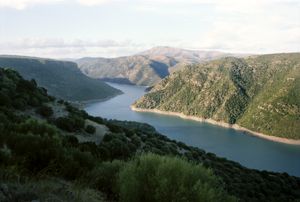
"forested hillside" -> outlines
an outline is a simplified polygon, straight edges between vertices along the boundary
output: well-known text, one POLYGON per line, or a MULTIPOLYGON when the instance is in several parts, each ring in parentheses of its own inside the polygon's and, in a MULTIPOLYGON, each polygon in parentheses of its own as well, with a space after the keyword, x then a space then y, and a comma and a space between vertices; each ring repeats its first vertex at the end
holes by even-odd
POLYGON ((197 148, 187 146, 183 143, 171 140, 157 132, 152 126, 140 123, 103 119, 99 117, 92 117, 85 112, 74 107, 69 103, 48 95, 45 89, 39 88, 34 80, 24 80, 16 71, 0 68, 0 201, 122 201, 143 201, 148 202, 161 201, 294 201, 300 198, 300 179, 284 173, 278 173, 248 169, 234 162, 221 158, 197 148))
POLYGON ((188 66, 182 71, 176 72, 165 79, 158 84, 147 94, 133 105, 138 108, 149 109, 158 109, 164 111, 179 112, 188 115, 221 121, 231 124, 237 124, 251 130, 269 135, 294 139, 300 139, 300 53, 291 53, 289 54, 278 54, 254 56, 243 59, 230 57, 201 64, 188 66))
POLYGON ((29 79, 36 79, 37 84, 47 89, 50 94, 67 100, 76 101, 83 101, 95 99, 101 99, 114 96, 121 93, 120 91, 114 88, 99 80, 89 78, 79 71, 76 63, 70 62, 47 59, 15 56, 0 56, 0 67, 4 68, 9 67, 14 69, 18 71, 24 78, 29 79))

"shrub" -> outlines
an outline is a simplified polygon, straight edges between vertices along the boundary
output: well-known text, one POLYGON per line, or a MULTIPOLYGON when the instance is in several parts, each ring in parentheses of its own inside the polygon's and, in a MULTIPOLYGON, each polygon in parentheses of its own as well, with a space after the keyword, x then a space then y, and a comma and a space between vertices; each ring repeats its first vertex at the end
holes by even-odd
POLYGON ((43 137, 35 135, 27 134, 25 135, 15 135, 11 136, 8 142, 8 146, 11 150, 13 155, 16 157, 15 161, 22 162, 22 166, 29 171, 35 173, 45 168, 50 166, 52 162, 54 162, 59 156, 61 152, 61 148, 58 142, 54 139, 50 138, 47 136, 43 137))
POLYGON ((4 106, 9 106, 11 102, 11 101, 10 97, 5 94, 2 92, 0 92, 0 107, 1 105, 4 106))
POLYGON ((31 97, 28 102, 29 105, 35 107, 39 106, 41 104, 40 100, 35 97, 31 97))
POLYGON ((63 130, 70 132, 74 132, 83 128, 84 126, 84 121, 81 117, 73 116, 69 116, 67 117, 61 117, 57 118, 55 122, 56 126, 63 130))
POLYGON ((53 115, 53 111, 52 108, 46 105, 43 105, 37 109, 37 113, 38 113, 44 117, 49 117, 53 115))
POLYGON ((115 160, 111 162, 104 162, 98 166, 93 170, 90 173, 88 179, 90 180, 90 184, 94 187, 103 192, 107 194, 108 197, 112 199, 116 199, 118 196, 117 182, 119 173, 120 169, 121 170, 125 163, 123 161, 115 160))
POLYGON ((34 89, 35 91, 37 86, 35 81, 33 80, 29 81, 27 80, 20 80, 17 85, 17 91, 21 92, 25 92, 30 93, 34 91, 34 89))
POLYGON ((12 101, 12 103, 13 107, 17 109, 22 109, 20 110, 25 109, 26 105, 27 105, 25 100, 21 98, 18 98, 12 101))
POLYGON ((86 132, 92 134, 94 134, 96 130, 96 128, 95 127, 91 125, 87 125, 85 129, 86 132))
POLYGON ((64 155, 60 162, 61 169, 61 173, 66 179, 71 180, 78 178, 83 175, 88 171, 92 169, 95 165, 95 158, 88 152, 83 152, 79 151, 76 149, 68 149, 64 155))
POLYGON ((65 137, 64 135, 63 141, 63 145, 65 146, 74 147, 78 146, 78 142, 79 143, 77 138, 75 137, 77 136, 70 135, 66 135, 65 137))
POLYGON ((52 125, 51 125, 46 122, 41 122, 34 119, 27 119, 27 120, 19 124, 15 127, 15 130, 19 132, 19 133, 26 134, 30 133, 34 135, 45 136, 47 136, 53 138, 58 139, 58 132, 56 128, 52 125))
POLYGON ((203 166, 190 163, 182 159, 173 157, 168 157, 151 154, 147 154, 139 157, 135 160, 128 163, 120 172, 119 177, 118 185, 120 188, 120 200, 123 201, 133 202, 138 201, 150 202, 155 201, 204 201, 233 201, 234 199, 226 194, 220 187, 220 184, 217 178, 213 175, 211 171, 203 167, 203 166))

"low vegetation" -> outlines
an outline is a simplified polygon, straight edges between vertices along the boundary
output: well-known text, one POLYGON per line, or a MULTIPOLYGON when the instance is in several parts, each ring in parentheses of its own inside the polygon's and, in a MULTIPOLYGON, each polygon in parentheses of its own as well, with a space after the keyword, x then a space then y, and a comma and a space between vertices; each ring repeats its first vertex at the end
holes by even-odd
POLYGON ((62 101, 56 101, 54 97, 49 96, 43 88, 37 88, 35 81, 26 81, 15 71, 7 69, 0 69, 0 128, 0 201, 10 201, 21 196, 25 196, 32 200, 45 201, 52 197, 64 201, 227 201, 292 201, 300 198, 300 179, 284 173, 277 173, 248 169, 234 162, 221 158, 197 148, 187 146, 183 143, 174 141, 160 134, 150 125, 139 123, 104 119, 90 116, 86 112, 73 107, 70 103, 62 101), (86 131, 85 120, 89 120, 101 125, 105 125, 109 130, 100 143, 90 142, 79 142, 75 135, 93 134, 86 131), (55 113, 42 117, 39 110, 54 104, 66 110, 66 116, 57 117, 55 113), (13 103, 15 99, 19 99, 21 106, 13 103))

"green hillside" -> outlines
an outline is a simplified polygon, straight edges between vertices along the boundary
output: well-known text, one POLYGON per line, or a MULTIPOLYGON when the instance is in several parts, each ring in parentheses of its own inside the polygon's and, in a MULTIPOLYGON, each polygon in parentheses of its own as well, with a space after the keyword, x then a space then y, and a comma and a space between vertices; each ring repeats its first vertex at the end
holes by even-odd
POLYGON ((67 100, 76 101, 82 101, 96 99, 101 99, 113 96, 121 93, 120 91, 114 88, 99 80, 93 79, 90 78, 81 73, 76 64, 72 62, 60 61, 47 59, 13 56, 0 56, 0 67, 9 67, 14 69, 18 71, 24 78, 29 79, 35 79, 39 85, 47 89, 50 94, 67 100))
POLYGON ((160 134, 150 125, 134 122, 110 120, 89 116, 86 112, 79 110, 63 100, 57 100, 53 97, 48 95, 44 88, 38 88, 34 80, 25 80, 14 70, 0 68, 0 201, 131 201, 180 201, 294 201, 300 198, 300 179, 284 173, 278 173, 248 169, 237 163, 221 158, 197 148, 187 146, 183 143, 174 141, 160 134))
POLYGON ((269 135, 294 139, 300 139, 300 53, 291 53, 289 54, 278 54, 254 56, 243 59, 239 58, 228 58, 217 60, 203 64, 188 66, 182 71, 176 72, 160 82, 147 94, 133 105, 139 108, 156 109, 165 111, 180 112, 189 115, 212 119, 232 124, 236 123, 249 129, 269 135))

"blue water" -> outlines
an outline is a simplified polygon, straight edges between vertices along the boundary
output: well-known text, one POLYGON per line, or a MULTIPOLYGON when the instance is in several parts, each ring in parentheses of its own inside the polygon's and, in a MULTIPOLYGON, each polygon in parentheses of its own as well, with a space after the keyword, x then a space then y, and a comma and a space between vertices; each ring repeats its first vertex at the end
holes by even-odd
POLYGON ((95 116, 99 116, 110 119, 127 120, 142 122, 150 124, 156 128, 161 133, 172 139, 182 141, 188 145, 195 146, 223 157, 240 163, 249 168, 281 172, 286 172, 292 175, 300 176, 300 146, 290 145, 274 142, 249 135, 243 132, 206 123, 202 123, 177 117, 152 113, 146 112, 135 112, 130 109, 130 105, 144 94, 145 87, 110 83, 108 84, 123 91, 123 94, 103 102, 88 104, 85 109, 88 113, 95 116))

